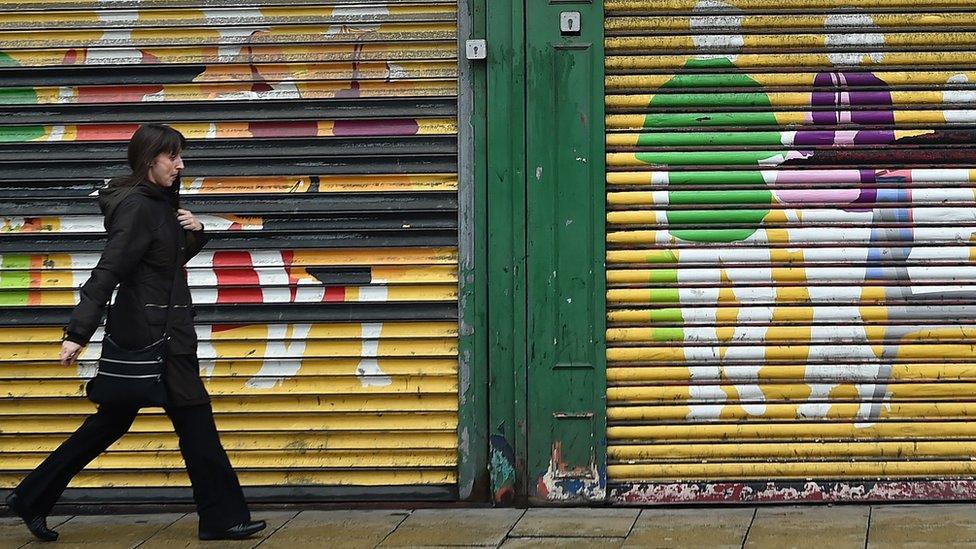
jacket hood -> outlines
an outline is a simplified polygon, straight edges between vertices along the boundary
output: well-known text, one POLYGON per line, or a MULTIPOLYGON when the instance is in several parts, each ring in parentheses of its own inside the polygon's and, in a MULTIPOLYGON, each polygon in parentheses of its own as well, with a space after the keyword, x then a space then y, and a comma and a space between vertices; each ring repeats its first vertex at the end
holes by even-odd
POLYGON ((121 177, 111 180, 107 186, 99 191, 99 207, 106 220, 106 226, 112 217, 115 211, 125 198, 132 194, 138 194, 154 200, 169 202, 174 209, 178 206, 172 198, 162 189, 157 186, 145 181, 134 182, 130 177, 121 177))

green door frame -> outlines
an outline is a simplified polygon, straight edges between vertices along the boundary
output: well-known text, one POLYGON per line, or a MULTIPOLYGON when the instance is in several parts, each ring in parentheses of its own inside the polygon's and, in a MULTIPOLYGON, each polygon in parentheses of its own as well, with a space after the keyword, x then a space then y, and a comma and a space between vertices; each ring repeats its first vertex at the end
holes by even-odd
POLYGON ((603 62, 603 9, 601 0, 493 0, 487 16, 487 162, 489 439, 491 486, 494 501, 500 505, 528 500, 540 503, 601 503, 605 497, 606 476, 605 243, 605 154, 603 62), (560 15, 564 12, 579 12, 582 23, 579 35, 560 33, 560 15))
POLYGON ((526 376, 525 323, 526 319, 525 256, 525 95, 524 0, 493 0, 487 14, 486 29, 488 44, 487 73, 487 163, 488 296, 489 448, 489 464, 492 498, 496 504, 506 505, 521 502, 526 493, 526 376))
POLYGON ((486 132, 486 68, 484 62, 466 60, 464 54, 467 39, 485 39, 486 0, 458 0, 458 69, 458 225, 459 337, 458 360, 458 499, 483 502, 489 499, 487 432, 488 411, 487 284, 486 192, 487 157, 485 144, 486 132))

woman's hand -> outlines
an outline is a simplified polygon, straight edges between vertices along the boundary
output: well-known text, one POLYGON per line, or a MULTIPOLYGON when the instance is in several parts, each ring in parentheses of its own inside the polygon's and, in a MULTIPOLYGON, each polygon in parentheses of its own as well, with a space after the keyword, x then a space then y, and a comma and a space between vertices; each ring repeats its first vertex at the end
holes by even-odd
POLYGON ((68 366, 74 363, 80 354, 83 345, 70 341, 66 340, 63 341, 60 353, 60 363, 64 366, 68 366))
POLYGON ((185 230, 196 231, 202 230, 203 226, 195 217, 191 212, 185 209, 177 209, 177 218, 180 224, 185 230))

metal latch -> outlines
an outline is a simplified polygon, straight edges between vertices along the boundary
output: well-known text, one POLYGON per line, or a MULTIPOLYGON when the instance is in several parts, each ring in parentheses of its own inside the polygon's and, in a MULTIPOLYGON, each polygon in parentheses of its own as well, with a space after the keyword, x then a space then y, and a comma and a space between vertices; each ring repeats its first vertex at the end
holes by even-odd
POLYGON ((487 44, 485 39, 470 39, 466 41, 466 60, 485 60, 487 57, 487 44))

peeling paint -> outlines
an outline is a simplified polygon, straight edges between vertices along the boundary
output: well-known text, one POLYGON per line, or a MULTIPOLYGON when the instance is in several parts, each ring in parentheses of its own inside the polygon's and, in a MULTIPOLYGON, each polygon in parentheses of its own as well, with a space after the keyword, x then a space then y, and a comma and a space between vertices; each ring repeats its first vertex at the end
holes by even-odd
POLYGON ((516 470, 514 449, 504 435, 496 434, 491 436, 489 440, 490 448, 490 458, 489 467, 493 500, 496 504, 503 505, 511 504, 515 496, 516 470))
POLYGON ((459 405, 464 406, 468 401, 468 394, 471 389, 471 368, 473 363, 472 352, 466 349, 460 353, 459 367, 458 371, 459 379, 459 405))
POLYGON ((630 504, 770 503, 795 502, 879 502, 933 500, 951 501, 976 499, 976 480, 919 480, 915 481, 889 481, 867 482, 852 481, 836 482, 817 482, 813 481, 779 482, 675 483, 640 483, 610 486, 610 500, 615 503, 630 504))
POLYGON ((554 441, 552 448, 551 458, 547 470, 538 478, 537 487, 537 496, 550 501, 603 501, 606 497, 606 471, 599 468, 594 455, 588 466, 569 468, 562 458, 562 441, 554 441))
MULTIPOLYGON (((465 426, 459 429, 458 452, 459 463, 464 463, 470 458, 471 450, 471 435, 467 426, 465 426)), ((472 493, 474 489, 475 476, 472 475, 465 478, 459 478, 459 485, 458 487, 460 499, 467 499, 472 493)))

